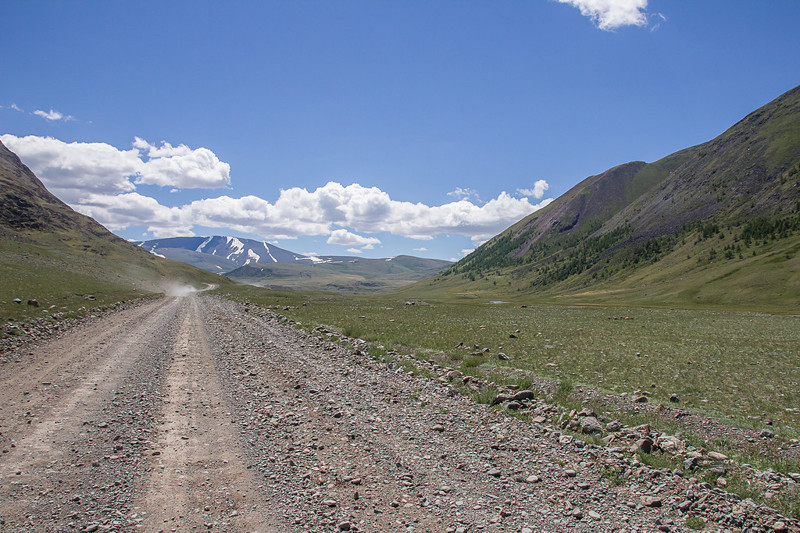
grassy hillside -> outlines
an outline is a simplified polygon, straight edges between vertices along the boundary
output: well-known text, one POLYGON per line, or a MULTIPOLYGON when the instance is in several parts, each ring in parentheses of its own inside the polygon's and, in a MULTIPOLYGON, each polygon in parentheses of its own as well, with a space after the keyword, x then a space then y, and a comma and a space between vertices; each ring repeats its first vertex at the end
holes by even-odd
POLYGON ((185 264, 161 259, 114 235, 92 219, 77 213, 47 191, 43 185, 17 157, 0 143, 0 281, 0 318, 18 320, 78 309, 168 290, 174 285, 187 284, 200 288, 207 283, 220 283, 220 277, 185 264), (27 305, 28 300, 36 300, 40 306, 27 305))
POLYGON ((351 259, 335 262, 312 264, 289 263, 249 264, 225 275, 234 280, 254 285, 276 289, 289 289, 318 290, 351 293, 367 292, 400 287, 436 275, 452 263, 446 261, 405 256, 400 256, 390 259, 351 259))
POLYGON ((577 302, 632 303, 651 305, 738 306, 796 311, 800 305, 800 264, 796 254, 800 243, 800 88, 796 88, 751 114, 716 139, 676 153, 650 164, 639 162, 625 164, 584 180, 557 200, 498 235, 438 277, 406 289, 407 295, 452 298, 558 299, 577 302))

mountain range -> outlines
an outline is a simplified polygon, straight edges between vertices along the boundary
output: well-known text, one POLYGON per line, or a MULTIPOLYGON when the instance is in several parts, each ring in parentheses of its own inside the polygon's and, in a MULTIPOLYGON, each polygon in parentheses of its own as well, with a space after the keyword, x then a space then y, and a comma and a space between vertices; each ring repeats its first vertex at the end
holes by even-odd
POLYGON ((308 289, 344 292, 365 292, 398 287, 436 275, 453 263, 449 261, 400 255, 392 258, 370 259, 353 256, 326 256, 298 254, 265 242, 240 237, 222 236, 206 237, 181 237, 144 241, 136 244, 156 255, 190 264, 214 272, 220 273, 231 279, 245 283, 277 289, 308 289))
POLYGON ((796 254, 800 248, 800 86, 760 108, 711 141, 676 152, 654 163, 628 162, 586 179, 548 205, 491 239, 431 282, 414 287, 421 292, 481 297, 492 293, 530 297, 555 298, 566 301, 728 305, 800 305, 800 264, 796 254))

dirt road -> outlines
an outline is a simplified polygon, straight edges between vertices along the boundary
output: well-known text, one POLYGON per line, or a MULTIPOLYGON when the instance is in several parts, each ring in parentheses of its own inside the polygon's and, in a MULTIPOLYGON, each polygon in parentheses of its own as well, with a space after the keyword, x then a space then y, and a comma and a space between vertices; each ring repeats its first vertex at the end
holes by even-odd
POLYGON ((666 470, 651 470, 618 450, 588 445, 564 436, 551 427, 519 421, 464 399, 444 383, 418 378, 298 331, 266 312, 209 296, 191 295, 143 303, 4 357, 0 370, 0 531, 371 531, 510 531, 684 531, 688 508, 709 520, 708 529, 715 530, 715 517, 735 516, 743 528, 755 531, 796 530, 796 525, 761 507, 666 470), (620 484, 618 473, 636 474, 620 484))

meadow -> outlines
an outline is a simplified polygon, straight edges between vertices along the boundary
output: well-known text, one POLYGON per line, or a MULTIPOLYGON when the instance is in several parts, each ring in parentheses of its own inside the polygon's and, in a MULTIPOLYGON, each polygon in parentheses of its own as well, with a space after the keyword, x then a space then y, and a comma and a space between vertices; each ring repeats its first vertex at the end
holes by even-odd
POLYGON ((786 437, 798 437, 800 423, 800 316, 758 312, 539 304, 419 302, 409 305, 403 299, 387 297, 345 297, 322 293, 258 291, 238 287, 239 297, 273 309, 302 323, 307 330, 322 324, 371 343, 373 349, 395 350, 500 381, 504 375, 513 380, 526 373, 562 382, 586 385, 612 394, 649 394, 651 401, 667 404, 673 393, 680 398, 680 406, 719 418, 739 427, 763 427, 766 422, 786 437), (502 352, 508 360, 497 357, 502 352))

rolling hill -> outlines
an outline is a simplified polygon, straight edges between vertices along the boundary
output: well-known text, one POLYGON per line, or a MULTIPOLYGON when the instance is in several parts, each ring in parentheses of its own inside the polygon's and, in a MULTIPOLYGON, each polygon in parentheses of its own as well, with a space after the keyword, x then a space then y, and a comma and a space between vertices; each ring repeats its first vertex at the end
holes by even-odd
POLYGON ((206 283, 230 283, 218 276, 184 264, 159 258, 137 246, 118 237, 92 219, 76 212, 55 197, 17 156, 0 143, 0 280, 0 317, 20 319, 126 299, 142 294, 163 292, 174 285, 187 284, 200 288, 206 283), (26 305, 27 300, 36 300, 39 305, 26 305))
POLYGON ((675 153, 653 163, 629 162, 584 180, 556 200, 490 240, 438 277, 409 289, 420 295, 448 295, 468 298, 501 297, 541 298, 585 302, 726 306, 796 309, 800 303, 800 140, 800 86, 760 108, 711 141, 675 153))
POLYGON ((315 257, 315 263, 285 263, 279 262, 266 264, 254 263, 243 266, 224 275, 236 281, 276 289, 295 289, 333 291, 344 293, 355 293, 368 292, 399 287, 434 276, 452 264, 448 261, 400 255, 396 257, 385 259, 371 259, 337 256, 315 257))

